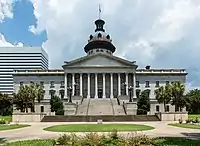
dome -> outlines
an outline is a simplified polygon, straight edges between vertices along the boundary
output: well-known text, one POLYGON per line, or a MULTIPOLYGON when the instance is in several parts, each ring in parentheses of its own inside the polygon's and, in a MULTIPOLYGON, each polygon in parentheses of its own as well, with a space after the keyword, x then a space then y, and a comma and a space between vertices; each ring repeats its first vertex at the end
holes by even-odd
POLYGON ((84 49, 86 53, 91 50, 94 49, 100 48, 109 50, 110 51, 113 53, 114 53, 116 48, 115 47, 111 42, 112 42, 110 35, 106 33, 103 27, 103 26, 105 23, 103 20, 99 19, 95 21, 96 26, 95 33, 90 35, 89 38, 88 43, 84 48, 84 49))

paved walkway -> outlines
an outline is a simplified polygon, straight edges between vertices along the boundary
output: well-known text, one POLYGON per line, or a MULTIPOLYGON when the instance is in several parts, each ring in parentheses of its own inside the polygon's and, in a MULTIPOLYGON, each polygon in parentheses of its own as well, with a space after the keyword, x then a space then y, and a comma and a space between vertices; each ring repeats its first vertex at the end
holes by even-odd
MULTIPOLYGON (((19 129, 10 130, 4 131, 0 131, 0 138, 4 138, 9 141, 23 140, 32 139, 42 139, 55 138, 64 133, 60 132, 52 132, 44 131, 43 128, 55 125, 64 124, 76 124, 74 123, 64 123, 58 122, 60 123, 27 123, 32 126, 19 129)), ((175 127, 166 125, 169 123, 173 123, 171 122, 125 122, 128 124, 142 124, 151 126, 155 127, 155 129, 141 132, 136 132, 138 133, 142 133, 147 135, 151 137, 183 137, 196 138, 200 139, 200 130, 198 129, 190 129, 175 127)), ((122 132, 122 134, 127 134, 127 132, 122 132)), ((119 123, 123 123, 121 122, 116 122, 119 123)), ((81 134, 83 133, 78 133, 81 134)))

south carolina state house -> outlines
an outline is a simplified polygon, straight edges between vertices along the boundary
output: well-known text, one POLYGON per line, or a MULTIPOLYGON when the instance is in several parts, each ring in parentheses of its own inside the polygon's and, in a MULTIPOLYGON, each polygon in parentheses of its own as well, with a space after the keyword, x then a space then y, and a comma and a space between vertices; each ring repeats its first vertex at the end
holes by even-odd
MULTIPOLYGON (((65 61, 62 67, 64 69, 52 70, 36 70, 19 72, 21 71, 15 71, 13 75, 14 81, 14 92, 18 91, 21 84, 28 84, 31 82, 39 83, 44 86, 45 94, 44 100, 40 103, 36 109, 39 112, 50 112, 50 107, 49 103, 52 93, 54 93, 64 100, 69 99, 70 94, 68 88, 72 88, 72 101, 76 103, 78 108, 75 114, 84 114, 84 110, 88 112, 84 115, 95 113, 95 109, 97 114, 106 112, 103 114, 116 114, 115 107, 109 108, 109 105, 114 107, 114 103, 117 96, 121 103, 122 102, 128 103, 130 94, 133 100, 136 101, 136 93, 137 89, 143 90, 148 89, 150 90, 151 111, 148 113, 151 114, 164 110, 163 105, 158 103, 155 98, 154 91, 156 89, 160 86, 167 84, 173 81, 180 81, 185 84, 187 72, 183 69, 152 69, 149 65, 144 68, 139 68, 136 61, 131 61, 120 58, 114 55, 116 48, 112 42, 111 36, 105 32, 104 27, 105 22, 101 18, 95 21, 96 28, 94 34, 89 35, 88 43, 84 46, 85 56, 71 61, 65 61), (82 104, 86 104, 88 109, 92 104, 93 102, 95 107, 86 110, 82 104), (111 102, 111 104, 105 105, 111 102), (98 110, 102 111, 98 113, 98 110)), ((167 109, 170 111, 175 111, 174 107, 169 104, 167 109)), ((119 112, 120 107, 117 107, 119 112)))

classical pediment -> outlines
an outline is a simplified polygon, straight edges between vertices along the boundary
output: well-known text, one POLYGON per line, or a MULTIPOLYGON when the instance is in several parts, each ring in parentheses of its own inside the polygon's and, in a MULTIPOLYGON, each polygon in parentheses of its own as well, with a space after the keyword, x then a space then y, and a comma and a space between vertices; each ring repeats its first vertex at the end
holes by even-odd
POLYGON ((133 64, 136 62, 131 62, 115 56, 109 55, 102 53, 97 53, 99 54, 90 55, 74 60, 70 62, 66 62, 64 66, 63 64, 63 68, 68 67, 133 67, 137 65, 133 64))

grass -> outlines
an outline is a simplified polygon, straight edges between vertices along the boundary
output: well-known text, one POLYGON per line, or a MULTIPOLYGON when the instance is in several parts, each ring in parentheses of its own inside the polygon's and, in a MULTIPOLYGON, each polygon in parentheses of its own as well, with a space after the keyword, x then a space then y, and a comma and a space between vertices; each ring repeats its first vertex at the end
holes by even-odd
MULTIPOLYGON (((157 145, 162 146, 199 146, 200 140, 190 140, 182 138, 156 138, 154 139, 157 145)), ((21 141, 10 143, 5 144, 4 146, 53 146, 53 140, 29 140, 27 141, 21 141)))
POLYGON ((183 124, 174 123, 176 124, 169 124, 167 125, 174 126, 183 128, 196 129, 200 129, 200 125, 192 124, 181 123, 183 124))
POLYGON ((12 124, 10 125, 0 125, 0 131, 9 130, 15 129, 22 128, 30 126, 31 125, 19 124, 12 124))
POLYGON ((48 131, 59 132, 110 132, 114 130, 121 131, 139 131, 155 129, 153 127, 144 125, 134 124, 70 124, 68 125, 58 125, 45 128, 44 130, 48 131))
POLYGON ((5 121, 12 122, 12 115, 8 116, 0 116, 0 119, 4 119, 5 121))
POLYGON ((188 117, 190 119, 194 119, 199 118, 200 120, 200 114, 189 114, 188 117))
POLYGON ((2 146, 53 146, 53 140, 29 140, 25 141, 19 141, 5 144, 2 146))

